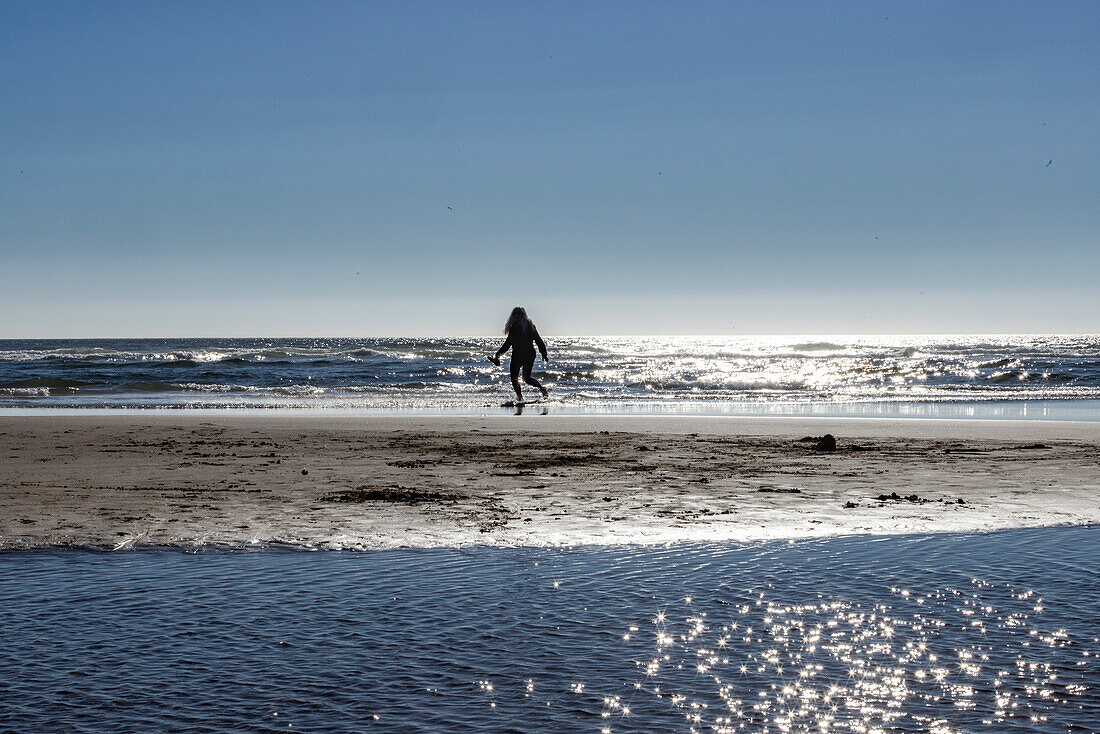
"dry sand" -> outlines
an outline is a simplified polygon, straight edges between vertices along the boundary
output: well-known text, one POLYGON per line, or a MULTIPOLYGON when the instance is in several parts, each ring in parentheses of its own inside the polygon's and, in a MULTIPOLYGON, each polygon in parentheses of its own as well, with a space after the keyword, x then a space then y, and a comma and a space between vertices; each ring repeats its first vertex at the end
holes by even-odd
POLYGON ((108 548, 159 545, 287 543, 314 547, 369 548, 479 544, 529 545, 803 537, 835 534, 988 530, 1024 526, 1100 522, 1100 424, 1073 423, 842 419, 546 416, 459 418, 386 418, 172 415, 140 416, 0 417, 0 547, 82 546, 108 548), (819 453, 799 438, 835 434, 838 451, 819 453))

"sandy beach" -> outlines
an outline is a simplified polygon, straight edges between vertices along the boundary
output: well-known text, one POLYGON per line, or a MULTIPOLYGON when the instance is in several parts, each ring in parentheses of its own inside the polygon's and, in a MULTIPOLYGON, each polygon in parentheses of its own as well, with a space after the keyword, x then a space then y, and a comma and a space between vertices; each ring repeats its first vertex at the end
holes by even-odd
POLYGON ((964 531, 1100 522, 1100 425, 1088 423, 839 419, 555 416, 455 418, 154 416, 7 417, 0 419, 0 502, 0 544, 5 548, 56 546, 119 548, 139 546, 289 544, 313 547, 366 548, 490 545, 540 545, 802 537, 838 534, 964 531), (836 452, 815 451, 808 437, 835 435, 836 452))

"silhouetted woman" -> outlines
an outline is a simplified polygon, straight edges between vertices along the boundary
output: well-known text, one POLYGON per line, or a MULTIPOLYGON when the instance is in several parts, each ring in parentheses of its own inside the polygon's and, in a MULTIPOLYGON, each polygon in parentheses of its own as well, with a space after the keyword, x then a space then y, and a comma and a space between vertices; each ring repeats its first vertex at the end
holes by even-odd
POLYGON ((548 397, 548 392, 540 383, 531 376, 536 354, 535 347, 536 344, 544 362, 548 362, 547 349, 534 324, 528 317, 524 308, 517 306, 512 311, 504 328, 507 339, 493 357, 489 357, 490 361, 499 366, 501 357, 510 347, 513 353, 510 362, 511 382, 517 397, 517 402, 523 401, 519 378, 522 369, 523 381, 539 389, 544 397, 548 397))

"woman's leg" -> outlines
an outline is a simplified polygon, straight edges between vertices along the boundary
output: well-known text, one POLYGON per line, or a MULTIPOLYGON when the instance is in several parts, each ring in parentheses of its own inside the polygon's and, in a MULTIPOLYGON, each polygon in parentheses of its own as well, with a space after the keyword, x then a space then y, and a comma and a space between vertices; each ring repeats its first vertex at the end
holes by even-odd
POLYGON ((521 364, 514 358, 510 360, 510 374, 511 382, 517 397, 517 402, 522 402, 523 399, 519 381, 519 377, 521 368, 521 364))
POLYGON ((530 375, 533 368, 534 357, 523 365, 523 376, 524 380, 527 384, 535 386, 542 393, 543 397, 548 397, 548 391, 536 380, 530 375))

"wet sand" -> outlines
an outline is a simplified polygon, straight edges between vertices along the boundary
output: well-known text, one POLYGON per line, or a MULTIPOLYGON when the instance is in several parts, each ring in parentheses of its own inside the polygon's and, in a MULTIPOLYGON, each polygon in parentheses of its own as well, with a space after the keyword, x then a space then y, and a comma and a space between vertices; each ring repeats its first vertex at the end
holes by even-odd
POLYGON ((0 421, 0 548, 71 546, 109 548, 149 545, 244 545, 274 543, 337 548, 462 545, 532 545, 806 537, 838 534, 992 530, 1000 528, 1100 522, 1100 423, 843 419, 565 416, 386 418, 174 415, 2 417, 0 421), (836 452, 816 452, 806 437, 836 435, 836 452))

